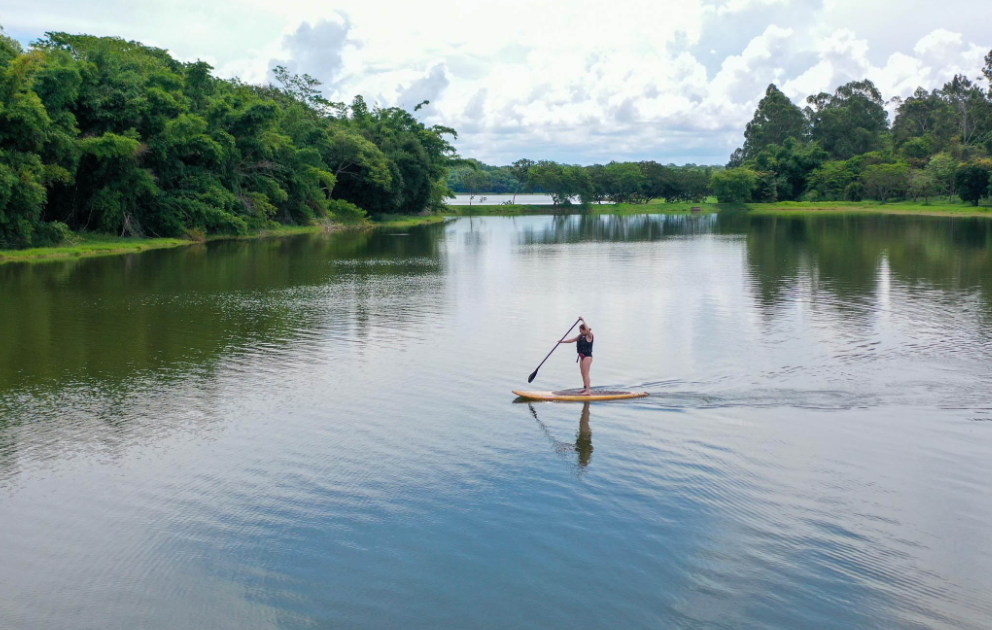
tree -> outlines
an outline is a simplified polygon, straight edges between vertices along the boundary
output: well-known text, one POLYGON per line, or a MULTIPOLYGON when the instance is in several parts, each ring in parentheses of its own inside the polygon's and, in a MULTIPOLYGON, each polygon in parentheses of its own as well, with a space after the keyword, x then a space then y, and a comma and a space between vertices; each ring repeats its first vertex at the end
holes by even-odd
POLYGON ((489 176, 485 171, 476 169, 472 171, 466 176, 464 181, 469 193, 471 193, 472 197, 488 190, 490 186, 490 180, 489 176))
POLYGON ((711 179, 711 190, 720 203, 742 203, 751 201, 753 193, 758 183, 759 175, 753 170, 746 168, 735 168, 714 173, 711 179))
POLYGON ((510 170, 519 185, 514 190, 513 199, 513 203, 515 203, 517 192, 525 192, 529 179, 529 171, 536 163, 532 160, 524 158, 511 163, 510 170))
POLYGON ((588 173, 580 166, 564 165, 551 161, 541 161, 530 167, 528 174, 528 183, 534 188, 539 188, 551 196, 554 205, 571 205, 573 199, 577 197, 587 198, 592 187, 592 183, 588 173))
POLYGON ((920 159, 929 157, 937 150, 948 147, 955 128, 951 120, 953 115, 950 105, 937 90, 930 92, 922 88, 917 88, 913 95, 905 100, 893 99, 897 104, 896 117, 892 127, 893 138, 907 156, 920 159), (905 146, 912 142, 910 149, 905 146))
POLYGON ((957 125, 958 136, 962 144, 967 145, 975 143, 982 135, 984 124, 988 117, 989 104, 981 90, 963 75, 955 75, 952 80, 946 84, 941 91, 941 95, 949 104, 957 125))
POLYGON ((829 158, 828 154, 815 142, 804 144, 794 138, 788 138, 782 146, 770 145, 760 152, 752 159, 745 162, 745 166, 757 172, 764 172, 772 174, 767 184, 774 188, 774 192, 769 191, 759 197, 766 199, 796 200, 800 198, 807 188, 810 175, 829 158))
POLYGON ((962 200, 977 206, 980 200, 990 194, 990 173, 992 173, 992 163, 987 160, 972 162, 964 165, 957 171, 955 181, 959 196, 962 200))
POLYGON ((941 153, 932 157, 926 168, 927 172, 932 173, 936 194, 942 194, 953 195, 956 189, 955 184, 957 167, 957 163, 948 153, 941 153))
POLYGON ((665 194, 665 198, 668 203, 688 202, 697 203, 705 199, 709 192, 711 175, 708 170, 687 166, 673 169, 669 187, 665 194))
POLYGON ((909 182, 909 167, 906 163, 886 164, 872 164, 864 169, 862 180, 866 193, 878 200, 884 202, 893 196, 903 194, 907 189, 909 182))
POLYGON ((738 168, 744 165, 744 148, 737 148, 731 155, 725 168, 738 168))
POLYGON ((887 131, 887 114, 881 94, 871 81, 866 80, 858 82, 852 82, 838 88, 833 95, 822 93, 808 98, 805 113, 810 129, 810 136, 835 159, 847 159, 854 156, 881 149, 885 146, 887 131))
MULTIPOLYGON (((655 199, 666 199, 674 183, 674 169, 663 166, 653 161, 640 162, 639 166, 644 179, 642 189, 646 202, 655 199)), ((595 185, 595 176, 593 179, 595 185)))
POLYGON ((909 175, 909 185, 908 190, 914 201, 923 196, 925 204, 929 202, 929 197, 936 193, 936 182, 932 173, 925 170, 913 169, 909 175))
MULTIPOLYGON (((767 89, 765 96, 760 102, 751 122, 747 124, 744 134, 745 140, 741 157, 744 161, 751 159, 770 145, 783 145, 789 137, 801 141, 806 138, 806 122, 802 110, 797 106, 772 83, 767 89)), ((732 155, 731 162, 735 162, 732 155)))
POLYGON ((811 173, 808 182, 808 191, 816 191, 819 199, 828 200, 841 200, 847 198, 848 187, 854 182, 858 180, 859 174, 849 161, 830 161, 823 164, 811 173))
POLYGON ((631 203, 646 202, 647 200, 644 190, 647 181, 639 165, 635 163, 625 162, 626 163, 612 162, 605 167, 603 174, 607 199, 615 203, 631 203))

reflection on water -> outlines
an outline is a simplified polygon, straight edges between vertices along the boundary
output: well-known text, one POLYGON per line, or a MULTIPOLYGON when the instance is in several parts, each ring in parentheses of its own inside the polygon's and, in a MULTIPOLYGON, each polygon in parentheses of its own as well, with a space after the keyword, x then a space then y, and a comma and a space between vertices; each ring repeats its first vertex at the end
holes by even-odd
POLYGON ((533 404, 528 402, 529 409, 534 418, 551 443, 555 454, 566 457, 576 454, 578 458, 576 470, 580 475, 591 462, 593 449, 590 422, 590 409, 591 403, 583 403, 577 432, 574 444, 558 441, 545 424, 541 421, 533 404))
MULTIPOLYGON (((883 216, 721 214, 702 215, 468 217, 431 227, 205 245, 129 256, 0 268, 0 625, 17 628, 338 627, 948 628, 984 629, 992 615, 992 553, 986 539, 992 512, 992 334, 992 222, 977 219, 883 216), (581 312, 597 331, 595 387, 647 389, 649 398, 611 403, 513 405, 512 397, 557 336, 581 312)), ((558 352, 541 370, 536 386, 549 391, 578 385, 574 356, 558 352)))

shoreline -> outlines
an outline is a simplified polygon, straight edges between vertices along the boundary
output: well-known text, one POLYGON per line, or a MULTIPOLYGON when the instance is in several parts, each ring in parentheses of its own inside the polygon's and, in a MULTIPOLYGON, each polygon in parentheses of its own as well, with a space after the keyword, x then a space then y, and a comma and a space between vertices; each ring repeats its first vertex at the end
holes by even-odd
POLYGON ((250 240, 330 232, 387 228, 400 229, 444 222, 454 218, 476 216, 507 216, 587 213, 596 215, 677 214, 690 214, 693 207, 700 207, 701 213, 740 212, 763 216, 795 216, 827 214, 887 214, 909 216, 931 216, 960 218, 975 217, 992 218, 992 207, 943 202, 928 204, 905 202, 882 204, 875 202, 779 202, 767 204, 672 203, 652 202, 645 204, 592 204, 588 206, 511 205, 475 206, 449 206, 448 211, 437 215, 387 215, 381 221, 352 224, 321 223, 307 226, 281 226, 242 236, 215 235, 202 239, 170 238, 128 238, 97 234, 75 234, 77 241, 57 246, 16 250, 0 250, 0 263, 65 261, 96 257, 139 253, 155 250, 187 246, 207 242, 229 240, 250 240))
POLYGON ((54 262, 99 257, 141 253, 149 251, 174 248, 218 241, 251 240, 270 238, 279 238, 304 234, 330 233, 339 231, 377 229, 383 227, 401 228, 444 221, 448 217, 433 215, 428 217, 406 216, 391 216, 382 221, 351 224, 323 223, 304 226, 280 226, 245 235, 214 235, 201 239, 175 238, 131 238, 102 234, 74 234, 75 242, 55 246, 17 250, 0 250, 0 265, 7 263, 31 263, 54 262))

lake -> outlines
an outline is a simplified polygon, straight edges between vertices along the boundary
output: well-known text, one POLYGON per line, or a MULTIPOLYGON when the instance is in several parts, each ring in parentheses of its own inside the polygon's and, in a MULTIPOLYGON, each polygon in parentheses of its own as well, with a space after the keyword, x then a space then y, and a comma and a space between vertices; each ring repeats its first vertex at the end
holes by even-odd
MULTIPOLYGON (((982 629, 992 620, 992 224, 984 219, 859 215, 772 216, 706 215, 464 217, 443 225, 204 245, 72 262, 0 265, 0 622, 3 628, 459 628, 982 629), (519 403, 512 395, 579 314, 596 332, 593 386, 645 389, 650 398, 612 403, 519 403)), ((541 370, 534 387, 556 389, 581 385, 572 346, 565 346, 541 370)))

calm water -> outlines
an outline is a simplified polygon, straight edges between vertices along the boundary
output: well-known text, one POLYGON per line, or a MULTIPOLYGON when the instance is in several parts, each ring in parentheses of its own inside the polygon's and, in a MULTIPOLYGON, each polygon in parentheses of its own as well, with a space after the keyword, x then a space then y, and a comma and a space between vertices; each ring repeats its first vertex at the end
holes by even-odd
MULTIPOLYGON (((69 263, 0 266, 0 622, 2 628, 819 628, 989 628, 992 603, 992 223, 983 220, 891 217, 770 218, 710 216, 476 218, 415 230, 228 243, 69 263), (510 396, 579 313, 597 332, 594 385, 648 389, 648 399, 606 404, 520 404, 510 396)), ((549 389, 580 385, 571 346, 551 358, 534 384, 549 389)))

